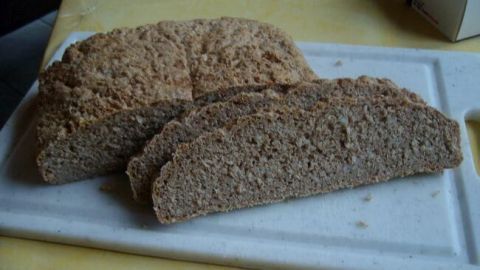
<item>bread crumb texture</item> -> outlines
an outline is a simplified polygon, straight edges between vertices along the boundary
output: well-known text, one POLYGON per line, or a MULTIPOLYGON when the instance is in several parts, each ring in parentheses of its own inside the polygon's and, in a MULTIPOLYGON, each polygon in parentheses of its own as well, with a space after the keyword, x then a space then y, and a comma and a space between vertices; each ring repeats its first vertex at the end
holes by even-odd
POLYGON ((206 102, 225 97, 230 93, 313 80, 317 78, 289 36, 279 29, 271 25, 250 20, 235 18, 215 19, 201 19, 189 21, 165 21, 132 29, 117 29, 108 33, 100 33, 69 47, 64 54, 61 61, 56 61, 40 75, 39 100, 39 119, 37 130, 40 154, 37 160, 41 174, 46 181, 53 183, 62 183, 116 171, 124 167, 129 157, 133 154, 168 121, 186 109, 193 100, 202 99, 206 102), (209 97, 221 91, 226 92, 214 98, 209 97))
POLYGON ((153 25, 142 26, 132 29, 125 28, 97 34, 84 41, 78 42, 68 48, 60 61, 54 62, 40 77, 40 97, 41 117, 39 125, 39 137, 41 145, 58 136, 64 136, 78 128, 119 111, 143 107, 162 100, 177 99, 191 99, 219 89, 242 86, 295 83, 304 80, 311 80, 317 78, 306 64, 304 58, 288 35, 274 26, 256 21, 236 18, 220 18, 222 19, 182 21, 163 21, 153 25))
POLYGON ((401 99, 388 97, 368 98, 345 98, 332 98, 318 102, 308 110, 283 106, 236 119, 223 127, 203 134, 190 143, 178 146, 173 159, 165 165, 153 186, 153 200, 158 219, 163 223, 171 223, 214 212, 225 211, 337 190, 386 181, 392 178, 421 173, 439 172, 446 168, 458 166, 462 159, 458 124, 431 107, 401 99))
POLYGON ((424 104, 423 100, 415 94, 400 88, 389 80, 362 76, 356 79, 344 78, 332 80, 323 79, 312 82, 304 82, 278 90, 267 89, 257 93, 241 93, 223 102, 217 102, 192 109, 182 117, 166 124, 160 133, 156 135, 146 145, 140 153, 132 158, 128 164, 127 169, 135 200, 142 203, 147 203, 151 201, 151 187, 153 181, 159 173, 162 166, 171 159, 178 145, 182 143, 189 143, 202 134, 223 126, 234 119, 276 106, 281 105, 303 109, 308 109, 321 100, 334 97, 349 97, 354 98, 377 97, 389 97, 397 99, 401 102, 405 100, 417 103, 424 104))

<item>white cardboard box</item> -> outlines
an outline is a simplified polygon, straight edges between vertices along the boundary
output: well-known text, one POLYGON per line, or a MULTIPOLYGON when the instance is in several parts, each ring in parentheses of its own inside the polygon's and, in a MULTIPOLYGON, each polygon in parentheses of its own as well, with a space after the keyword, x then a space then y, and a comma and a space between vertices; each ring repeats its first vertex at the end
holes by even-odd
POLYGON ((412 0, 412 7, 416 10, 436 27, 452 41, 458 41, 473 36, 480 35, 480 0, 412 0))

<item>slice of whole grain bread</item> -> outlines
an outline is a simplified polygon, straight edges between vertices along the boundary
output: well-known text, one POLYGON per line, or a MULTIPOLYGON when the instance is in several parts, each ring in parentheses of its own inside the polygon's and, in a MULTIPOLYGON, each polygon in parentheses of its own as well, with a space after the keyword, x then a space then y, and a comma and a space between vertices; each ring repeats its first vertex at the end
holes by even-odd
POLYGON ((415 94, 400 88, 387 79, 379 79, 362 76, 357 79, 318 80, 313 83, 303 83, 282 91, 265 90, 260 93, 243 93, 231 98, 227 101, 214 103, 193 109, 179 120, 174 120, 166 124, 160 133, 154 136, 145 146, 141 152, 129 161, 127 169, 135 200, 142 203, 151 202, 151 187, 152 183, 159 173, 162 166, 170 160, 178 145, 182 143, 187 143, 193 140, 205 132, 211 131, 224 125, 235 118, 254 113, 259 110, 272 106, 283 105, 304 109, 308 109, 319 100, 329 97, 342 96, 359 98, 363 97, 386 96, 402 99, 406 99, 423 104, 423 100, 415 94))
POLYGON ((224 99, 243 91, 255 91, 317 79, 290 37, 274 26, 250 20, 235 18, 221 18, 186 21, 165 21, 132 29, 118 29, 105 34, 97 34, 68 48, 60 61, 55 62, 41 74, 39 90, 39 119, 37 127, 37 134, 39 145, 38 166, 43 179, 50 183, 64 183, 124 169, 129 157, 138 152, 147 140, 161 129, 164 124, 185 110, 195 106, 224 99))
POLYGON ((127 166, 127 171, 133 192, 133 196, 136 201, 142 203, 151 203, 151 186, 153 181, 158 174, 162 165, 171 159, 172 154, 180 143, 188 142, 194 139, 204 132, 223 126, 229 119, 233 119, 248 114, 253 113, 260 108, 266 108, 280 98, 280 94, 273 90, 267 89, 262 92, 256 93, 241 93, 233 97, 227 102, 216 102, 193 110, 181 120, 172 120, 165 125, 160 133, 154 136, 144 147, 142 152, 131 158, 127 166))
POLYGON ((309 111, 285 106, 238 118, 224 127, 203 134, 191 142, 178 146, 172 161, 163 166, 160 175, 153 184, 152 195, 156 215, 161 223, 172 223, 215 212, 227 211, 322 193, 385 181, 394 178, 420 173, 439 172, 459 165, 462 159, 458 124, 431 107, 404 99, 385 97, 356 98, 344 97, 317 102, 309 111))

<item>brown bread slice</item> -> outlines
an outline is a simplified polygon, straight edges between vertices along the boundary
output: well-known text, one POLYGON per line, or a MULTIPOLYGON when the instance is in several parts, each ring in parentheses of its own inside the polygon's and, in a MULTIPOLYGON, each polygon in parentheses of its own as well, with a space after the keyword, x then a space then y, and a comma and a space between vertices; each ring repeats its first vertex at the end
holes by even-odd
POLYGON ((285 107, 240 118, 222 128, 204 134, 188 144, 178 146, 173 159, 163 167, 160 175, 154 183, 152 193, 155 212, 160 223, 171 223, 185 220, 201 215, 281 201, 290 198, 301 197, 385 181, 394 178, 420 173, 440 172, 445 168, 451 168, 459 165, 462 159, 458 124, 431 107, 409 101, 384 97, 380 98, 334 99, 316 104, 310 111, 285 107))
POLYGON ((321 99, 337 96, 363 97, 368 96, 388 96, 403 99, 407 98, 415 102, 424 103, 422 99, 415 94, 400 88, 387 79, 379 79, 362 76, 357 79, 318 80, 314 83, 302 83, 287 90, 287 92, 267 90, 261 93, 252 93, 240 94, 225 102, 219 102, 193 109, 184 117, 178 120, 174 120, 165 125, 161 132, 150 140, 139 154, 135 156, 129 161, 127 169, 135 201, 143 203, 151 202, 151 187, 152 183, 159 173, 162 166, 170 160, 177 147, 180 143, 187 143, 193 140, 205 132, 211 131, 224 125, 235 118, 250 114, 273 105, 284 105, 293 106, 303 109, 307 109, 321 99))
POLYGON ((160 133, 154 136, 144 147, 141 153, 131 158, 127 166, 127 173, 130 179, 134 199, 140 203, 151 203, 151 187, 152 183, 160 171, 161 166, 171 159, 172 154, 180 143, 190 142, 204 132, 213 130, 224 125, 228 121, 244 115, 253 113, 258 109, 267 107, 280 98, 280 94, 273 90, 267 89, 260 93, 241 93, 233 97, 227 102, 216 102, 196 109, 192 111, 180 121, 172 120, 165 125, 160 133))
POLYGON ((147 139, 157 133, 166 122, 193 105, 204 104, 223 99, 243 91, 256 91, 269 87, 276 87, 317 79, 292 41, 283 31, 271 25, 250 20, 234 18, 221 19, 182 21, 166 21, 133 29, 118 29, 105 34, 97 34, 68 48, 61 61, 56 62, 41 74, 39 92, 39 119, 37 130, 40 151, 37 160, 41 174, 45 181, 52 183, 64 183, 124 169, 129 157, 139 151, 147 139))

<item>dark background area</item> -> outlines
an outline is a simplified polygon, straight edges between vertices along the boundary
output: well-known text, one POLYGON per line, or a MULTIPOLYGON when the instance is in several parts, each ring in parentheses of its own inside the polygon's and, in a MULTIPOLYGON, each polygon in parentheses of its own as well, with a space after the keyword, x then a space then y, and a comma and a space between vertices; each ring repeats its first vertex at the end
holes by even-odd
POLYGON ((13 0, 2 0, 0 3, 0 37, 34 20, 39 18, 44 15, 54 10, 58 9, 61 1, 59 0, 21 0, 17 1, 13 0))
POLYGON ((8 0, 0 0, 0 129, 1 129, 37 77, 40 66, 56 17, 56 11, 60 4, 61 0, 22 0, 18 1, 8 0))

